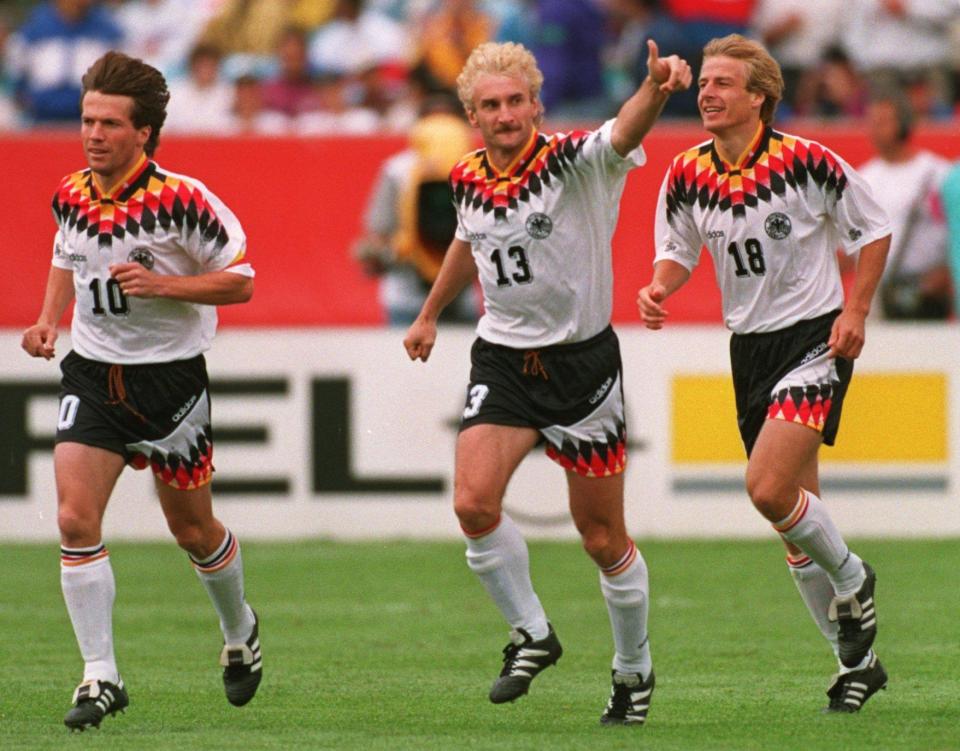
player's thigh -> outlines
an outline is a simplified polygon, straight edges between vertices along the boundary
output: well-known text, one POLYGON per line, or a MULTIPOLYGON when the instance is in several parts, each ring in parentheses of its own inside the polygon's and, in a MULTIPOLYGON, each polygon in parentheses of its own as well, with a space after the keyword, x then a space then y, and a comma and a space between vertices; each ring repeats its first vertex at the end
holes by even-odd
POLYGON ((483 505, 484 510, 498 509, 509 480, 520 463, 541 438, 539 432, 531 428, 481 423, 470 426, 459 433, 456 448, 455 475, 455 504, 483 505))
POLYGON ((787 496, 795 493, 817 473, 817 455, 823 437, 817 430, 800 424, 777 419, 767 419, 761 429, 748 462, 746 477, 747 490, 752 497, 759 496, 766 500, 770 498, 783 496, 785 501, 789 500, 787 496))
POLYGON ((586 534, 597 528, 603 529, 615 533, 625 533, 624 508, 624 473, 619 473, 602 477, 587 477, 572 471, 566 471, 570 510, 574 522, 581 534, 586 534))
POLYGON ((180 546, 197 556, 203 557, 213 552, 222 543, 225 531, 222 525, 214 516, 210 483, 191 489, 180 489, 164 482, 159 478, 155 478, 158 497, 169 528, 180 546))
POLYGON ((99 527, 111 494, 118 478, 124 467, 124 459, 122 455, 105 449, 74 442, 66 441, 55 444, 54 453, 54 463, 58 500, 58 512, 62 530, 74 545, 97 544, 99 539, 89 541, 76 539, 76 535, 84 536, 83 529, 90 529, 89 534, 99 535, 99 527))

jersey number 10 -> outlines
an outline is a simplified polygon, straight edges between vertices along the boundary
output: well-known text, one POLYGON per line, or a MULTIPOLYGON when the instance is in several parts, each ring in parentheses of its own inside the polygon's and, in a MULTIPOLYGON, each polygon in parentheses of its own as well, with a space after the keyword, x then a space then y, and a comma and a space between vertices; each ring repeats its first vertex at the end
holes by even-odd
POLYGON ((116 315, 126 315, 129 311, 128 300, 124 294, 117 279, 111 277, 105 284, 105 295, 101 288, 101 280, 96 278, 92 280, 89 286, 93 296, 93 314, 98 315, 105 315, 107 311, 103 304, 105 298, 110 313, 116 315))

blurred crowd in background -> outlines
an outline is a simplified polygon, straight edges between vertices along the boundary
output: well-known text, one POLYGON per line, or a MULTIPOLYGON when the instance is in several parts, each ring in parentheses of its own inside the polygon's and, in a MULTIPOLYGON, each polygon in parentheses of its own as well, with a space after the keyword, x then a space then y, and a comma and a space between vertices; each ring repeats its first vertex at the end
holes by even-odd
MULTIPOLYGON (((877 155, 862 168, 892 220, 895 239, 876 309, 888 319, 945 319, 960 303, 960 219, 960 165, 910 142, 916 122, 960 122, 960 0, 5 0, 0 6, 0 131, 78 125, 81 74, 107 49, 120 49, 159 68, 168 79, 172 94, 164 133, 294 135, 408 134, 410 146, 384 164, 370 198, 353 254, 369 273, 383 277, 380 300, 391 324, 411 321, 435 275, 454 225, 444 170, 429 178, 421 164, 443 163, 447 172, 464 148, 452 155, 450 143, 470 143, 455 96, 455 80, 472 48, 485 41, 520 41, 534 52, 545 75, 542 98, 551 130, 567 123, 596 124, 613 115, 646 75, 647 38, 656 39, 663 54, 679 53, 698 71, 704 43, 735 31, 762 40, 781 64, 787 88, 777 121, 793 118, 848 119, 864 125, 877 155)), ((697 120, 695 87, 668 100, 664 117, 697 120)), ((468 294, 452 311, 464 321, 477 317, 477 301, 468 294)))
MULTIPOLYGON (((872 87, 894 85, 904 93, 919 118, 947 119, 960 114, 960 2, 952 0, 5 0, 0 6, 0 130, 76 123, 80 76, 105 49, 118 48, 153 64, 167 76, 173 93, 166 131, 284 134, 407 132, 425 96, 451 89, 468 53, 486 40, 522 42, 535 52, 546 77, 543 96, 549 122, 598 121, 612 114, 645 76, 646 38, 656 38, 664 54, 679 53, 697 67, 701 48, 708 39, 737 31, 763 40, 782 64, 788 90, 779 117, 857 117, 864 114, 872 87)), ((665 117, 696 117, 695 91, 671 98, 665 117)))

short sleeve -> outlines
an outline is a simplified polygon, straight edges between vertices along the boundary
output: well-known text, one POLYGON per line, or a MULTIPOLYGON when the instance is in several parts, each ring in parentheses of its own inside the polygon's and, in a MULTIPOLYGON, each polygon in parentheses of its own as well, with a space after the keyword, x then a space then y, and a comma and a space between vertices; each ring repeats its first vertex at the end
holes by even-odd
POLYGON ((827 197, 826 208, 831 217, 837 231, 844 253, 852 255, 865 245, 891 234, 890 222, 885 212, 876 201, 866 179, 849 164, 830 152, 841 172, 836 186, 827 197))
POLYGON ((52 254, 52 265, 59 268, 73 271, 73 261, 71 257, 72 251, 67 247, 61 231, 58 228, 54 240, 52 254))
POLYGON ((587 159, 598 161, 602 164, 604 171, 612 175, 624 175, 636 167, 643 166, 646 162, 646 154, 641 144, 625 156, 621 156, 614 148, 612 144, 612 130, 615 122, 614 118, 605 122, 596 130, 589 135, 584 146, 584 154, 587 159))
POLYGON ((702 248, 704 243, 696 226, 689 205, 683 201, 667 199, 671 188, 672 168, 668 168, 659 192, 655 220, 655 263, 662 260, 674 261, 691 271, 697 266, 702 248))
POLYGON ((182 231, 183 249, 198 263, 204 272, 229 271, 252 277, 255 273, 246 258, 246 237, 237 217, 220 199, 198 182, 192 197, 193 208, 197 216, 196 222, 185 222, 182 231))

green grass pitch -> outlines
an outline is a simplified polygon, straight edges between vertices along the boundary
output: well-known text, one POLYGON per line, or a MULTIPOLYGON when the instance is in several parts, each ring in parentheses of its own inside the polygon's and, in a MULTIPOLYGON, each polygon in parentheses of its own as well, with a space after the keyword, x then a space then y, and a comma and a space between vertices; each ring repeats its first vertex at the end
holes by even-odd
POLYGON ((512 705, 494 706, 486 699, 508 632, 479 583, 465 567, 462 544, 402 542, 350 544, 320 540, 291 543, 244 543, 248 597, 260 613, 265 675, 257 699, 242 709, 230 707, 223 696, 217 663, 220 641, 213 612, 184 555, 174 545, 110 544, 118 591, 115 617, 117 656, 132 699, 126 714, 106 719, 100 729, 71 735, 60 723, 82 668, 60 593, 56 545, 6 545, 0 604, 0 729, 3 749, 498 749, 812 750, 960 749, 960 635, 957 575, 960 570, 960 541, 856 541, 855 547, 878 571, 879 653, 891 676, 888 690, 877 694, 857 716, 821 714, 834 661, 793 587, 778 542, 640 542, 651 575, 651 643, 659 682, 646 728, 605 728, 597 722, 609 689, 610 631, 594 568, 576 543, 531 543, 533 580, 566 650, 563 659, 536 680, 530 694, 512 705))

